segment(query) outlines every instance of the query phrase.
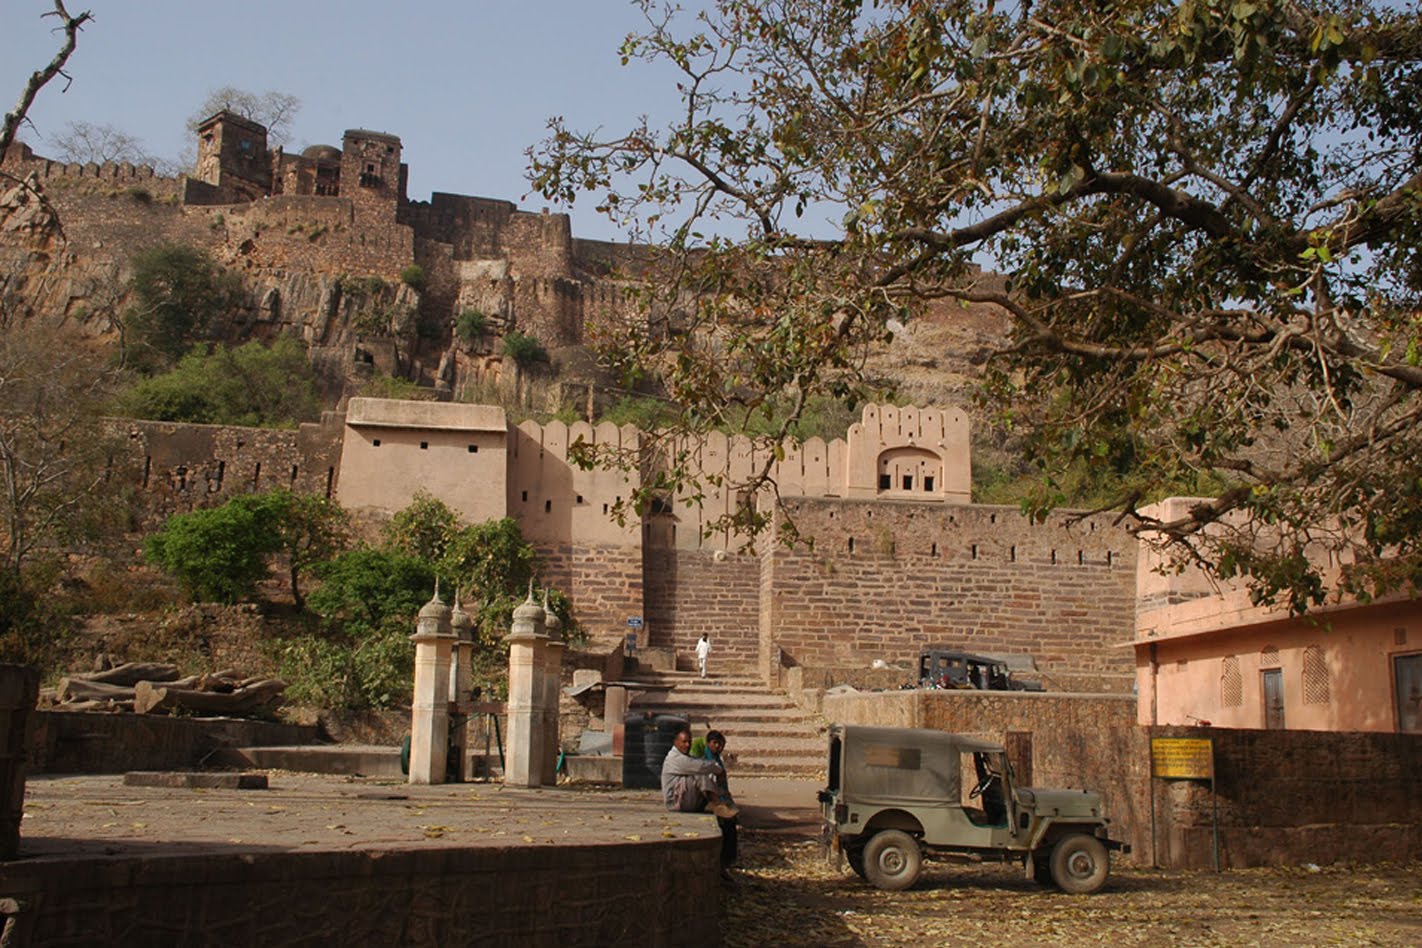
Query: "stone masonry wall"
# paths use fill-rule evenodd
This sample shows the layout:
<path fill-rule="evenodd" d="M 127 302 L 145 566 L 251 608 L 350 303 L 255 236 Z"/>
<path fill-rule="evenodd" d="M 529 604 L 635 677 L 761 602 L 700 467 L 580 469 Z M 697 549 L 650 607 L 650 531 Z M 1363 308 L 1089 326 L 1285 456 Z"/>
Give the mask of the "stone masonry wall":
<path fill-rule="evenodd" d="M 1146 729 L 1152 737 L 1212 738 L 1216 778 L 1213 798 L 1208 780 L 1158 780 L 1153 781 L 1161 865 L 1183 868 L 1213 868 L 1214 822 L 1218 818 L 1221 868 L 1349 861 L 1397 861 L 1415 859 L 1422 848 L 1422 735 L 1410 734 L 1170 727 Z"/>
<path fill-rule="evenodd" d="M 542 579 L 564 592 L 573 600 L 578 622 L 593 645 L 611 647 L 621 643 L 627 630 L 627 618 L 644 615 L 641 554 L 636 548 L 607 546 L 536 545 L 545 565 Z"/>
<path fill-rule="evenodd" d="M 876 659 L 914 663 L 922 647 L 942 644 L 970 651 L 1031 655 L 1049 688 L 1056 690 L 1126 691 L 1134 681 L 1131 650 L 1119 646 L 1132 638 L 1134 617 L 1135 545 L 1125 533 L 1110 527 L 1108 518 L 1092 517 L 1074 524 L 1061 512 L 1043 524 L 1031 524 L 1016 508 L 796 498 L 787 504 L 787 514 L 812 546 L 773 546 L 762 557 L 769 593 L 761 614 L 762 672 L 773 679 L 781 666 L 866 667 Z"/>
<path fill-rule="evenodd" d="M 299 431 L 123 420 L 112 423 L 127 437 L 141 516 L 145 522 L 153 526 L 172 514 L 221 505 L 233 496 L 282 488 L 330 497 L 335 495 L 342 426 L 338 416 L 328 415 L 322 424 L 303 425 Z"/>
<path fill-rule="evenodd" d="M 692 655 L 702 633 L 709 634 L 715 667 L 753 667 L 758 661 L 759 588 L 760 568 L 759 557 L 701 550 L 647 549 L 643 558 L 647 587 L 647 645 L 674 648 L 682 655 Z"/>
<path fill-rule="evenodd" d="M 200 853 L 176 843 L 160 857 L 116 859 L 83 857 L 13 862 L 0 867 L 0 887 L 27 908 L 13 919 L 17 944 L 163 945 L 176 943 L 175 930 L 196 933 L 190 943 L 289 945 L 313 943 L 422 946 L 487 945 L 641 945 L 710 946 L 720 944 L 720 883 L 716 869 L 719 839 L 710 838 L 567 845 L 471 845 L 460 848 L 278 851 L 271 848 L 242 853 Z"/>

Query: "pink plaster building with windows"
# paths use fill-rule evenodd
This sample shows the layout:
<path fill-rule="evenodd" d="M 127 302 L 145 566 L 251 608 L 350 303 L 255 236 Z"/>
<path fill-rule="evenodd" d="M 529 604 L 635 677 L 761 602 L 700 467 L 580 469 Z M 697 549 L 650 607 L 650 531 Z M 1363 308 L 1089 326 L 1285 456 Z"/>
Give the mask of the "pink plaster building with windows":
<path fill-rule="evenodd" d="M 1422 732 L 1422 603 L 1401 593 L 1369 604 L 1334 602 L 1303 618 L 1289 616 L 1286 608 L 1255 607 L 1243 587 L 1213 585 L 1197 571 L 1159 573 L 1160 557 L 1143 547 L 1138 558 L 1136 634 L 1133 643 L 1136 661 L 1139 723 L 1151 725 L 1211 725 L 1220 727 L 1344 731 Z M 1161 517 L 1170 518 L 1169 506 L 1191 503 L 1186 497 L 1163 501 Z"/>

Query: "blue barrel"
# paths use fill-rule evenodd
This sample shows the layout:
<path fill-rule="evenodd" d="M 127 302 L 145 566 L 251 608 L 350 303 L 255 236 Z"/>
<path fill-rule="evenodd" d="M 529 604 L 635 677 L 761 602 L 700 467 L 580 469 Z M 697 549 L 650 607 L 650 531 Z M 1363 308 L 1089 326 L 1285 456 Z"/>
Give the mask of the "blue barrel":
<path fill-rule="evenodd" d="M 672 747 L 676 733 L 689 725 L 689 718 L 681 715 L 660 715 L 628 714 L 624 725 L 623 787 L 630 789 L 659 789 L 662 763 Z"/>

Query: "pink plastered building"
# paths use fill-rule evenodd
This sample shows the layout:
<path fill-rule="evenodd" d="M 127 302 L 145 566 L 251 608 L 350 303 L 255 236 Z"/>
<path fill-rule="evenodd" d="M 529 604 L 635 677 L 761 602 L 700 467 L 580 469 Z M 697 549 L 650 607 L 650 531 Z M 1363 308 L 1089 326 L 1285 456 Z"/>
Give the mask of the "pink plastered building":
<path fill-rule="evenodd" d="M 1137 664 L 1138 722 L 1149 725 L 1213 725 L 1218 727 L 1422 733 L 1422 603 L 1402 593 L 1371 603 L 1331 602 L 1304 617 L 1289 616 L 1287 608 L 1253 606 L 1244 587 L 1214 584 L 1196 570 L 1162 572 L 1160 555 L 1143 547 L 1138 560 L 1136 635 L 1132 644 Z M 1173 506 L 1182 509 L 1193 500 L 1175 497 L 1160 504 L 1156 515 L 1171 520 Z"/>

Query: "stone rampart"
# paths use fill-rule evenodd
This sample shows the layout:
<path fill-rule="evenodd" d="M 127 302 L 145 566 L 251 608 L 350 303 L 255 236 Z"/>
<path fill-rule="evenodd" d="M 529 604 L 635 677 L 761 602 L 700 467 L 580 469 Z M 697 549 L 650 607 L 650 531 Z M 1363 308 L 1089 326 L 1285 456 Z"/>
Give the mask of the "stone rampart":
<path fill-rule="evenodd" d="M 330 497 L 335 495 L 341 440 L 340 416 L 327 413 L 321 424 L 302 425 L 298 430 L 233 427 L 114 419 L 110 424 L 127 440 L 141 515 L 146 524 L 155 525 L 172 514 L 221 505 L 234 496 L 282 488 Z"/>
<path fill-rule="evenodd" d="M 867 668 L 875 659 L 912 664 L 923 647 L 944 645 L 969 651 L 1031 655 L 1049 686 L 1070 691 L 1081 677 L 1093 680 L 1092 690 L 1130 690 L 1135 662 L 1129 648 L 1134 622 L 1135 544 L 1105 517 L 1090 517 L 1073 523 L 1069 514 L 1057 513 L 1044 523 L 1034 524 L 1013 507 L 808 499 L 789 500 L 784 513 L 810 545 L 767 548 L 762 560 L 761 672 L 774 679 L 782 666 Z"/>
<path fill-rule="evenodd" d="M 578 622 L 594 647 L 603 650 L 619 645 L 628 629 L 627 619 L 644 615 L 644 586 L 641 553 L 635 547 L 601 545 L 538 544 L 537 549 L 544 562 L 543 581 L 565 592 L 574 602 Z"/>

